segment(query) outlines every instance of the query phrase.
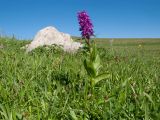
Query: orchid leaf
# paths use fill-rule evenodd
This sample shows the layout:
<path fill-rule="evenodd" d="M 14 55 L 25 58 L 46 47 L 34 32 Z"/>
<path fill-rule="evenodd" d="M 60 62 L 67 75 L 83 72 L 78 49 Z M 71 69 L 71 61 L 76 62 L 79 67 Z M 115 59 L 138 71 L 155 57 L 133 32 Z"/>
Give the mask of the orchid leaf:
<path fill-rule="evenodd" d="M 92 63 L 90 61 L 86 60 L 84 60 L 84 66 L 86 70 L 88 75 L 91 77 L 95 77 L 96 76 L 96 72 L 94 68 Z"/>
<path fill-rule="evenodd" d="M 100 64 L 100 58 L 98 54 L 97 53 L 95 61 L 93 63 L 94 69 L 96 69 L 97 73 L 101 65 Z"/>
<path fill-rule="evenodd" d="M 110 77 L 110 74 L 106 73 L 102 73 L 104 74 L 101 74 L 95 77 L 97 78 L 93 79 L 95 80 L 94 83 L 96 84 L 101 81 L 101 80 L 106 79 Z"/>

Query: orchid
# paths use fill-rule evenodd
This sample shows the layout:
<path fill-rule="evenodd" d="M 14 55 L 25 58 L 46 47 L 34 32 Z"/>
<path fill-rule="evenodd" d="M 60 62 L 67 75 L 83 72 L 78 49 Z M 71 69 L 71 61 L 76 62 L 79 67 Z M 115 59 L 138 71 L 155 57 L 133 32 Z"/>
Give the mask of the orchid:
<path fill-rule="evenodd" d="M 110 77 L 110 74 L 107 73 L 99 74 L 100 69 L 102 66 L 100 62 L 100 56 L 99 56 L 95 42 L 90 43 L 90 39 L 94 34 L 93 28 L 93 24 L 92 24 L 90 19 L 89 16 L 86 11 L 83 11 L 78 13 L 78 20 L 80 27 L 80 29 L 79 30 L 83 32 L 81 32 L 82 38 L 83 39 L 85 39 L 89 49 L 89 53 L 87 58 L 84 61 L 84 66 L 88 75 L 89 79 L 89 81 L 91 89 L 91 93 L 93 93 L 94 89 L 93 91 L 95 85 L 99 82 L 104 79 L 108 79 L 106 78 Z M 86 92 L 85 96 L 87 96 L 88 87 L 87 87 L 88 82 L 86 82 Z"/>

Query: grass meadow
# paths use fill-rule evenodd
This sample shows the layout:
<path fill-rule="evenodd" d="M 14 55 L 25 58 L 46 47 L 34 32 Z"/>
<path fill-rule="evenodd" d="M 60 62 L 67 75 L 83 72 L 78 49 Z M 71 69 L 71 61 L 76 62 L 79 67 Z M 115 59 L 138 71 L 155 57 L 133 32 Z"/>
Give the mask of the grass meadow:
<path fill-rule="evenodd" d="M 85 82 L 89 79 L 83 65 L 83 61 L 87 57 L 83 49 L 74 54 L 65 53 L 60 49 L 56 47 L 51 47 L 47 48 L 41 47 L 27 54 L 21 47 L 31 42 L 28 40 L 17 40 L 14 38 L 1 37 L 0 40 L 0 119 L 5 120 L 160 120 L 160 39 L 112 39 L 114 40 L 106 39 L 95 39 L 101 59 L 102 67 L 100 72 L 109 72 L 110 77 L 98 83 L 95 87 L 94 95 L 88 94 L 88 98 L 84 97 Z"/>

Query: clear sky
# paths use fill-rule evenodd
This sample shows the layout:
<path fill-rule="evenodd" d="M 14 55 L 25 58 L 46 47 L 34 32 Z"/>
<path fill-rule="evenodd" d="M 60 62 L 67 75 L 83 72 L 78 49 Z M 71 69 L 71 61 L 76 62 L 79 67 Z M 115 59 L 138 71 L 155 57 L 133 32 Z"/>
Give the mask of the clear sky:
<path fill-rule="evenodd" d="M 32 39 L 37 32 L 39 30 L 47 26 L 54 26 L 60 31 L 76 36 L 80 36 L 79 28 L 77 20 L 77 12 L 82 10 L 86 10 L 90 16 L 94 26 L 95 35 L 98 37 L 117 38 L 160 38 L 160 0 L 0 0 L 0 34 L 11 35 L 13 34 L 20 39 Z"/>

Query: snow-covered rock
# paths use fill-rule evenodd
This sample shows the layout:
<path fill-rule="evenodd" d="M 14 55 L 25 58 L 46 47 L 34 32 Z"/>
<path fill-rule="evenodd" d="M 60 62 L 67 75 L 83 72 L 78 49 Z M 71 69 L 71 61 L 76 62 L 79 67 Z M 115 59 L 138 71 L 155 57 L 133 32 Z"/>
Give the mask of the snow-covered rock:
<path fill-rule="evenodd" d="M 83 47 L 81 43 L 77 42 L 70 42 L 66 41 L 63 46 L 64 51 L 73 53 L 77 51 L 78 49 Z"/>
<path fill-rule="evenodd" d="M 73 41 L 70 35 L 65 33 L 63 33 L 61 32 L 62 37 L 63 35 L 64 41 L 73 42 Z"/>
<path fill-rule="evenodd" d="M 39 31 L 35 36 L 32 42 L 29 44 L 25 46 L 27 52 L 31 51 L 36 48 L 40 46 L 49 45 L 53 45 L 53 44 L 57 45 L 62 46 L 63 50 L 67 52 L 76 52 L 79 48 L 83 47 L 81 46 L 83 45 L 77 42 L 73 42 L 73 41 L 70 35 L 65 33 L 60 32 L 55 28 L 51 26 L 50 26 L 48 27 L 47 27 Z"/>

